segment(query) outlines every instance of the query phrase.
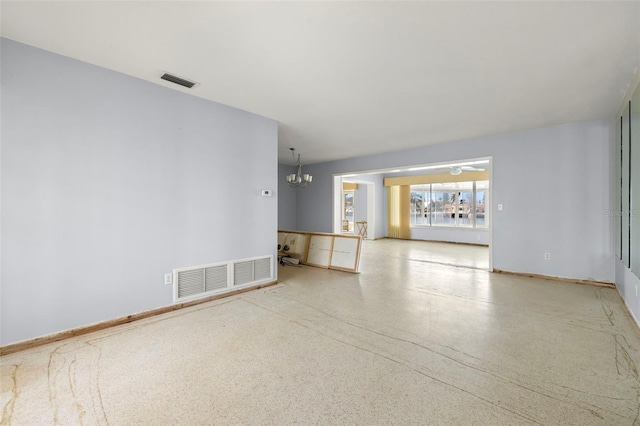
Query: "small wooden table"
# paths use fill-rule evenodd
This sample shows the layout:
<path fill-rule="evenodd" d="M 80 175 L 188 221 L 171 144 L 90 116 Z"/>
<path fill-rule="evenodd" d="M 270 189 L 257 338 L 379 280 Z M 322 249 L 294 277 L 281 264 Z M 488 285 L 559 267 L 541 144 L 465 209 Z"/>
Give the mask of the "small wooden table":
<path fill-rule="evenodd" d="M 367 238 L 367 225 L 368 227 L 367 221 L 358 221 L 356 222 L 355 222 L 357 226 L 358 234 L 364 238 Z"/>

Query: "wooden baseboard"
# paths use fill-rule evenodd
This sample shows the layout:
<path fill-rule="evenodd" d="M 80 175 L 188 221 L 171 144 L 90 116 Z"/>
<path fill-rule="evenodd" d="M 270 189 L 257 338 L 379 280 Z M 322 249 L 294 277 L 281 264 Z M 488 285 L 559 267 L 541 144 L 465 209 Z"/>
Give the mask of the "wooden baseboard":
<path fill-rule="evenodd" d="M 489 245 L 487 244 L 476 243 L 464 242 L 449 241 L 433 240 L 412 240 L 415 241 L 419 241 L 432 242 L 439 243 L 452 244 L 461 245 L 472 246 L 487 247 L 488 249 Z"/>
<path fill-rule="evenodd" d="M 489 247 L 489 245 L 487 244 L 476 243 L 462 242 L 451 241 L 437 240 L 412 239 L 407 238 L 381 237 L 385 239 L 401 240 L 405 241 L 422 242 L 435 243 L 452 244 L 472 246 Z"/>
<path fill-rule="evenodd" d="M 529 273 L 525 273 L 509 271 L 502 270 L 498 269 L 494 269 L 493 272 L 503 274 L 524 277 L 533 278 L 556 281 L 568 283 L 597 286 L 601 287 L 612 288 L 616 288 L 615 284 L 608 282 L 597 281 L 567 278 L 560 277 L 547 275 Z"/>
<path fill-rule="evenodd" d="M 269 282 L 257 285 L 203 298 L 162 307 L 142 312 L 125 316 L 71 329 L 56 333 L 22 341 L 2 346 L 0 346 L 0 356 L 6 355 L 33 348 L 55 342 L 74 337 L 129 323 L 151 317 L 220 299 L 274 285 L 279 282 L 275 280 Z"/>

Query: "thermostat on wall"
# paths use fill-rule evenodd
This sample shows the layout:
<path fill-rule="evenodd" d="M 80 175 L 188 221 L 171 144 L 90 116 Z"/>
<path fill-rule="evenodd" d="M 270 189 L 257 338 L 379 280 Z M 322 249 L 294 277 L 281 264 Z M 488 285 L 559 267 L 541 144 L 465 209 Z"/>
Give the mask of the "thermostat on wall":
<path fill-rule="evenodd" d="M 271 197 L 272 195 L 272 190 L 268 189 L 263 189 L 261 193 L 262 196 L 265 197 Z"/>

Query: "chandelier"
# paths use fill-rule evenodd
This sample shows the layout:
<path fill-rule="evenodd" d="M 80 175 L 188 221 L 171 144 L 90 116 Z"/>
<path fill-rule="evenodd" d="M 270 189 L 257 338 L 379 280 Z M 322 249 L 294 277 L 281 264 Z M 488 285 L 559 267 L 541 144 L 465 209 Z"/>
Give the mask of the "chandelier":
<path fill-rule="evenodd" d="M 296 161 L 297 167 L 297 174 L 290 174 L 286 176 L 288 184 L 292 187 L 299 188 L 297 187 L 303 188 L 307 187 L 308 184 L 312 182 L 313 177 L 311 175 L 302 173 L 302 166 L 300 158 L 300 154 L 298 154 L 297 161 L 295 155 L 295 148 L 290 148 L 292 155 L 294 161 Z"/>

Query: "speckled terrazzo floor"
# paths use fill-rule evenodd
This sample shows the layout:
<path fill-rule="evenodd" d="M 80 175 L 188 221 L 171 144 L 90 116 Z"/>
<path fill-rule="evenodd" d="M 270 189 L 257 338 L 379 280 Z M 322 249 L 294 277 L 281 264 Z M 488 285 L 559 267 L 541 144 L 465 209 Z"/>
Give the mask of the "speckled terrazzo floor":
<path fill-rule="evenodd" d="M 79 424 L 91 425 L 316 424 L 473 424 L 484 425 L 517 424 L 630 425 L 638 422 L 640 387 L 637 367 L 640 363 L 640 335 L 614 289 L 490 274 L 486 271 L 456 267 L 416 259 L 421 243 L 408 243 L 404 256 L 396 241 L 366 241 L 363 248 L 362 273 L 357 275 L 308 267 L 280 267 L 278 285 L 2 357 L 2 424 L 20 425 Z"/>

